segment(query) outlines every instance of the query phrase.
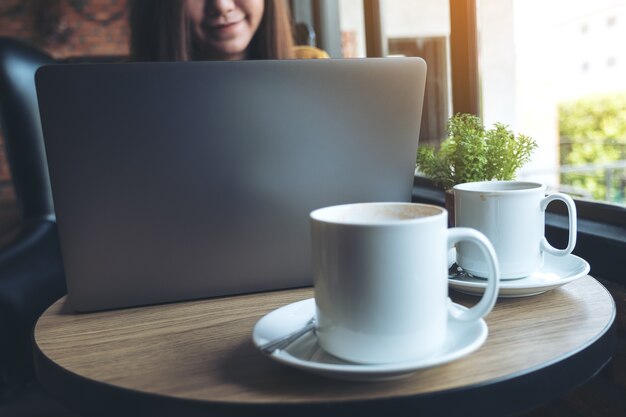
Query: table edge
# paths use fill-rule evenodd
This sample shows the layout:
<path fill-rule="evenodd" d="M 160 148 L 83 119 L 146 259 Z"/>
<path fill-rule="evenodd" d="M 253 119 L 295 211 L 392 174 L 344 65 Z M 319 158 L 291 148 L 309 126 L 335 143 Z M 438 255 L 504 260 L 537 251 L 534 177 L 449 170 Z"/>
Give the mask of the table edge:
<path fill-rule="evenodd" d="M 182 413 L 186 416 L 204 416 L 208 413 L 230 416 L 249 413 L 256 416 L 268 414 L 273 417 L 290 416 L 297 412 L 300 417 L 317 416 L 321 413 L 328 416 L 355 413 L 366 416 L 388 412 L 392 404 L 398 416 L 411 415 L 420 412 L 435 416 L 446 416 L 455 411 L 449 407 L 458 407 L 457 411 L 465 416 L 514 415 L 533 408 L 569 392 L 595 376 L 611 359 L 616 343 L 616 303 L 606 288 L 592 277 L 608 294 L 612 304 L 612 315 L 606 326 L 592 339 L 578 349 L 548 362 L 511 374 L 467 386 L 435 392 L 378 399 L 341 400 L 280 403 L 265 402 L 246 403 L 207 401 L 155 394 L 121 387 L 83 377 L 60 366 L 45 355 L 36 342 L 34 327 L 31 333 L 36 377 L 45 390 L 77 412 L 103 416 L 149 414 L 155 416 L 168 416 L 174 413 Z M 524 392 L 522 401 L 518 392 Z"/>

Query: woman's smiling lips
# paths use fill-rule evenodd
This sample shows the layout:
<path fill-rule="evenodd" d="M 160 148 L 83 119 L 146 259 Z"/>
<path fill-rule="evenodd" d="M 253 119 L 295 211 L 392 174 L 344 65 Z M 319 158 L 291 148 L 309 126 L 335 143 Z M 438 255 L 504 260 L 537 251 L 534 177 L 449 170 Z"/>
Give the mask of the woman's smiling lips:
<path fill-rule="evenodd" d="M 228 36 L 232 34 L 237 31 L 239 27 L 244 21 L 244 19 L 237 20 L 239 21 L 205 25 L 205 30 L 213 36 L 221 37 Z"/>

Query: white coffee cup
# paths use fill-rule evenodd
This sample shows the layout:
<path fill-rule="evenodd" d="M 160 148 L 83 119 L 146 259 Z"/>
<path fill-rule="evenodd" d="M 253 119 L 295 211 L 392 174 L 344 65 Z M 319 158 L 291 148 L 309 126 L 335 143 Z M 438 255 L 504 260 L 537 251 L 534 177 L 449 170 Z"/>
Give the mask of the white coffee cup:
<path fill-rule="evenodd" d="M 527 276 L 541 269 L 545 252 L 558 256 L 569 255 L 575 247 L 577 230 L 575 202 L 569 196 L 559 193 L 552 194 L 546 197 L 546 186 L 540 183 L 516 181 L 486 181 L 460 184 L 453 187 L 455 204 L 455 225 L 462 227 L 469 227 L 480 231 L 487 236 L 496 250 L 502 279 L 514 279 Z M 548 204 L 555 200 L 561 200 L 567 205 L 569 218 L 569 241 L 566 249 L 557 249 L 550 245 L 545 237 L 545 211 Z M 488 266 L 480 255 L 480 251 L 472 245 L 463 242 L 457 245 L 456 261 L 458 265 L 471 274 L 481 277 L 487 276 Z"/>
<path fill-rule="evenodd" d="M 361 203 L 322 208 L 311 213 L 312 254 L 317 324 L 316 333 L 321 347 L 327 352 L 342 359 L 358 363 L 379 364 L 421 359 L 435 353 L 444 346 L 449 314 L 464 322 L 479 320 L 491 311 L 498 294 L 498 266 L 493 247 L 481 233 L 467 228 L 447 229 L 447 210 L 431 205 L 404 203 Z M 481 300 L 471 309 L 462 311 L 453 307 L 448 297 L 447 266 L 447 250 L 462 239 L 474 242 L 482 251 L 490 270 L 487 288 Z"/>

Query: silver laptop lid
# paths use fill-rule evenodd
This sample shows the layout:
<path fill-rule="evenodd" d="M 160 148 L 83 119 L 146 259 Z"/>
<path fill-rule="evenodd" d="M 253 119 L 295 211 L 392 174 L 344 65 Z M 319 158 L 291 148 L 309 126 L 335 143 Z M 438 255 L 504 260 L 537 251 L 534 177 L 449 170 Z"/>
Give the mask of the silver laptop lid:
<path fill-rule="evenodd" d="M 425 81 L 426 65 L 420 58 L 391 59 L 104 64 L 60 65 L 42 67 L 35 76 L 70 304 L 79 312 L 310 285 L 309 211 L 325 206 L 350 202 L 410 200 Z"/>

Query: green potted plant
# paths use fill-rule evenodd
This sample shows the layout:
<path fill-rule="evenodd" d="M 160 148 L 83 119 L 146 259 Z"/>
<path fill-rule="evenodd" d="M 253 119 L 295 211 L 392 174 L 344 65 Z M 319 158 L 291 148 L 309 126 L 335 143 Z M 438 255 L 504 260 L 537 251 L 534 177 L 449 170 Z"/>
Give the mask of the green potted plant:
<path fill-rule="evenodd" d="M 454 185 L 467 182 L 498 180 L 513 180 L 518 170 L 529 161 L 532 153 L 537 146 L 536 142 L 526 135 L 513 133 L 506 125 L 497 122 L 492 129 L 486 129 L 479 117 L 469 114 L 459 113 L 450 118 L 447 125 L 448 137 L 443 141 L 438 149 L 429 145 L 419 146 L 416 161 L 417 170 L 446 191 L 446 206 L 453 221 L 453 195 L 451 190 Z"/>

